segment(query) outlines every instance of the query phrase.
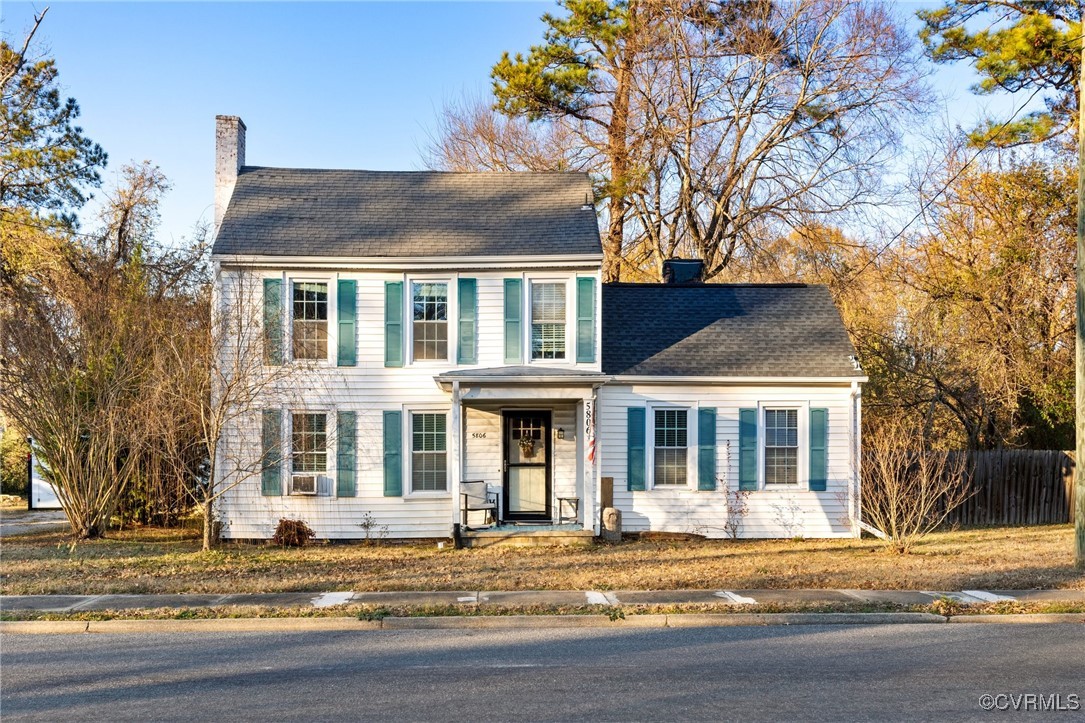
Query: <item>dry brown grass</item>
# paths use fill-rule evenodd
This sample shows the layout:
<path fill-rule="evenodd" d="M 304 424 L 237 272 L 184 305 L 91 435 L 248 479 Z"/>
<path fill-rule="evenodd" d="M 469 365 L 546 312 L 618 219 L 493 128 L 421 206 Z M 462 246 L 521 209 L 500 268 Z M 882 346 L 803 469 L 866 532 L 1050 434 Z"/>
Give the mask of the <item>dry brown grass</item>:
<path fill-rule="evenodd" d="M 7 511 L 12 510 L 27 510 L 27 499 L 21 496 L 4 494 L 0 494 L 0 509 Z"/>
<path fill-rule="evenodd" d="M 935 533 L 918 544 L 911 555 L 895 555 L 872 540 L 749 541 L 644 540 L 585 548 L 496 548 L 442 551 L 430 544 L 331 545 L 292 549 L 234 544 L 203 554 L 193 532 L 147 529 L 113 533 L 113 538 L 71 546 L 63 535 L 47 534 L 5 539 L 0 554 L 0 591 L 4 594 L 204 593 L 307 591 L 596 589 L 683 589 L 832 588 L 948 590 L 972 589 L 1085 588 L 1085 577 L 1073 567 L 1071 525 L 1018 528 L 999 528 Z"/>

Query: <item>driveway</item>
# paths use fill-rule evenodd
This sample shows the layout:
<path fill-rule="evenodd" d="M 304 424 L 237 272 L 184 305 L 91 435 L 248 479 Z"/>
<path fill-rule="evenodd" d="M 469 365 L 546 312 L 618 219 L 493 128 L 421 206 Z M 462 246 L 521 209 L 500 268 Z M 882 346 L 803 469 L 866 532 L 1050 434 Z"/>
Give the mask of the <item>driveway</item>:
<path fill-rule="evenodd" d="M 69 527 L 63 510 L 0 510 L 0 537 L 6 537 L 43 532 L 66 531 Z"/>

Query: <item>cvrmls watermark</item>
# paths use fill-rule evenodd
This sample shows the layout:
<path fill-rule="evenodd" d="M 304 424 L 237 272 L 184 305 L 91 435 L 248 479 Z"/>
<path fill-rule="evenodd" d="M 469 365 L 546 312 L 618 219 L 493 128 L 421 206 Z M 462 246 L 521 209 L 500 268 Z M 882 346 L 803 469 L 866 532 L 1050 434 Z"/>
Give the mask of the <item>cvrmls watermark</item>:
<path fill-rule="evenodd" d="M 986 693 L 979 696 L 979 706 L 985 710 L 1012 711 L 1077 711 L 1081 710 L 1079 694 L 1069 694 L 1053 693 L 1049 694 L 1027 693 Z"/>

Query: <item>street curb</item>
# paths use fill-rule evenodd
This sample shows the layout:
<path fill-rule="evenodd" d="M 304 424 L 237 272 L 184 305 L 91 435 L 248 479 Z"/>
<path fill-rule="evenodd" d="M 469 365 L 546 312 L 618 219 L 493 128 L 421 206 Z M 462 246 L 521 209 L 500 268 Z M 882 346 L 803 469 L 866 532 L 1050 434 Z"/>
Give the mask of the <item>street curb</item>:
<path fill-rule="evenodd" d="M 87 621 L 66 621 L 0 621 L 0 634 L 70 634 L 87 632 L 89 624 Z"/>
<path fill-rule="evenodd" d="M 668 627 L 764 626 L 779 625 L 880 625 L 911 624 L 943 624 L 948 620 L 943 616 L 930 613 L 893 612 L 889 613 L 781 613 L 685 614 L 669 615 L 667 621 Z"/>
<path fill-rule="evenodd" d="M 378 630 L 382 627 L 380 620 L 368 621 L 350 617 L 295 618 L 238 618 L 143 620 L 69 621 L 0 621 L 0 634 L 61 634 L 84 633 L 164 633 L 241 632 L 359 631 Z"/>
<path fill-rule="evenodd" d="M 1085 613 L 981 615 L 943 616 L 930 613 L 893 612 L 889 613 L 787 613 L 651 614 L 612 618 L 608 615 L 515 615 L 481 616 L 387 617 L 377 620 L 363 620 L 352 617 L 237 618 L 79 621 L 0 621 L 0 634 L 164 633 L 237 632 L 373 631 L 382 630 L 610 628 L 690 628 L 705 627 L 831 625 L 967 624 L 1085 624 Z"/>
<path fill-rule="evenodd" d="M 525 615 L 469 616 L 405 617 L 387 617 L 382 620 L 384 629 L 522 629 L 619 627 L 662 628 L 667 627 L 668 615 L 631 615 L 627 617 L 611 619 L 609 615 L 587 615 Z"/>
<path fill-rule="evenodd" d="M 1040 624 L 1063 623 L 1074 623 L 1085 624 L 1085 613 L 1022 613 L 1024 614 L 988 615 L 960 615 L 951 617 L 948 622 L 960 624 L 978 623 L 987 624 Z"/>

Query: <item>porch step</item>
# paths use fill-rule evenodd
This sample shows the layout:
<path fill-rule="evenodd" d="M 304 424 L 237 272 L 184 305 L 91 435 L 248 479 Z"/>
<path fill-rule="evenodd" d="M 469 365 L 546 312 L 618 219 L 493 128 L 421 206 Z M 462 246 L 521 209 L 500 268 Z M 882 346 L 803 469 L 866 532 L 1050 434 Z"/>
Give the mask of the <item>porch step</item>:
<path fill-rule="evenodd" d="M 568 546 L 591 546 L 595 534 L 589 530 L 571 528 L 563 529 L 534 530 L 528 527 L 510 529 L 504 528 L 462 531 L 461 536 L 463 547 L 511 546 L 516 547 L 547 546 L 563 545 Z"/>

